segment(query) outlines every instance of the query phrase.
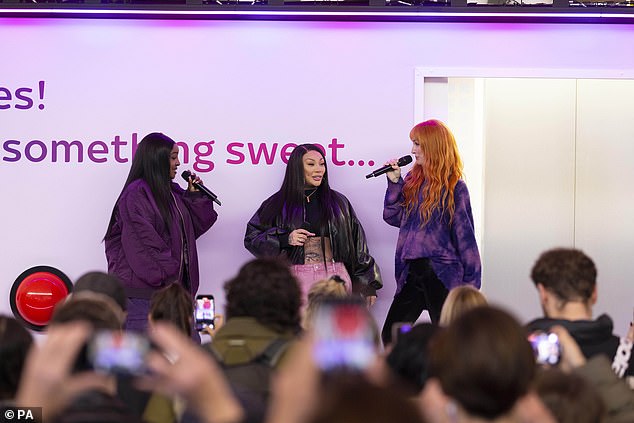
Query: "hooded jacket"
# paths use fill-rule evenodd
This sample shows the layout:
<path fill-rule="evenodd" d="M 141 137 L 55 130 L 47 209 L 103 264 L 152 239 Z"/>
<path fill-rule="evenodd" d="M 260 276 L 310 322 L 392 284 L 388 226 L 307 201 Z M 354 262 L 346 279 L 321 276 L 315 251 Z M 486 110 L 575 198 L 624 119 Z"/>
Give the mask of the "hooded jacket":
<path fill-rule="evenodd" d="M 568 331 L 578 344 L 586 358 L 590 358 L 599 355 L 604 355 L 613 363 L 613 367 L 622 361 L 617 355 L 617 351 L 621 343 L 619 337 L 613 334 L 613 321 L 608 315 L 602 314 L 595 320 L 576 320 L 574 321 L 562 319 L 540 318 L 534 320 L 528 323 L 526 327 L 530 331 L 549 331 L 551 327 L 558 325 L 562 326 Z M 629 376 L 634 375 L 634 356 L 630 350 L 624 375 Z"/>
<path fill-rule="evenodd" d="M 339 224 L 328 222 L 328 235 L 330 240 L 333 259 L 338 262 L 342 262 L 351 277 L 353 285 L 353 292 L 359 292 L 366 296 L 376 295 L 376 290 L 382 288 L 382 283 L 379 267 L 369 252 L 364 231 L 348 199 L 341 193 L 331 190 L 338 207 L 339 216 L 334 221 L 345 223 Z M 272 223 L 261 222 L 262 211 L 273 206 L 276 193 L 264 201 L 247 225 L 244 241 L 245 248 L 257 257 L 273 257 L 280 256 L 285 257 L 293 264 L 304 264 L 304 248 L 300 246 L 288 246 L 288 235 L 294 230 L 299 228 L 292 225 L 284 225 L 281 216 L 277 216 Z"/>

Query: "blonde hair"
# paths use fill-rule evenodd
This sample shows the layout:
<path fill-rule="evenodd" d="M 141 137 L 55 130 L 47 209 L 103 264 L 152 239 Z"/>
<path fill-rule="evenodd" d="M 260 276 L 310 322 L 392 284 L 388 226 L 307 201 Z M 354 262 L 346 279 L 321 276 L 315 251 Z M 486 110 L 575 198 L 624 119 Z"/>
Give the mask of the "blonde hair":
<path fill-rule="evenodd" d="M 312 285 L 307 294 L 307 304 L 302 321 L 302 325 L 305 330 L 312 326 L 313 317 L 317 309 L 323 301 L 323 300 L 331 298 L 342 298 L 349 295 L 344 282 L 331 277 L 331 278 L 319 280 Z"/>
<path fill-rule="evenodd" d="M 464 285 L 451 289 L 442 308 L 439 323 L 440 326 L 447 326 L 457 318 L 466 312 L 476 307 L 489 305 L 488 304 L 486 297 L 477 289 L 469 285 Z"/>
<path fill-rule="evenodd" d="M 443 214 L 447 212 L 451 223 L 455 211 L 454 190 L 458 181 L 462 176 L 463 166 L 454 136 L 447 126 L 439 120 L 432 119 L 418 124 L 410 130 L 410 140 L 418 142 L 424 161 L 424 165 L 415 164 L 405 179 L 405 184 L 403 189 L 404 199 L 404 205 L 408 214 L 418 210 L 423 226 L 429 221 L 433 212 L 437 210 Z M 423 186 L 422 201 L 419 205 L 419 190 Z"/>

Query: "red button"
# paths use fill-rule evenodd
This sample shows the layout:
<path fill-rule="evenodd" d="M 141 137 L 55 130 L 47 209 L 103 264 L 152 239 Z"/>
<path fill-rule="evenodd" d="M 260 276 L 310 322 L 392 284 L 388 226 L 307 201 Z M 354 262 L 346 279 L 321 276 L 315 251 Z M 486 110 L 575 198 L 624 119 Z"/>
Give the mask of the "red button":
<path fill-rule="evenodd" d="M 56 304 L 65 299 L 72 289 L 72 285 L 66 275 L 57 269 L 47 266 L 36 266 L 22 273 L 16 280 L 12 288 L 10 301 L 14 315 L 32 329 L 43 330 L 50 320 Z"/>

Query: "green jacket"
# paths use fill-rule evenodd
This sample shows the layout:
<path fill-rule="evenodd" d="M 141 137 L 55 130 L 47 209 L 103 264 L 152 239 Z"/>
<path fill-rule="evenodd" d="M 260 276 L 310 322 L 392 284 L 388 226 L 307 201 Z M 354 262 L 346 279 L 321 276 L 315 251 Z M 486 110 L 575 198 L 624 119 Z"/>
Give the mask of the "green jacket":
<path fill-rule="evenodd" d="M 205 345 L 206 348 L 213 349 L 216 356 L 222 359 L 223 363 L 228 366 L 232 366 L 249 363 L 263 353 L 272 342 L 278 339 L 282 339 L 292 341 L 295 337 L 292 332 L 279 333 L 259 323 L 256 319 L 249 317 L 236 317 L 230 319 L 218 330 L 211 343 Z M 279 358 L 282 359 L 288 348 L 284 348 Z M 280 360 L 276 360 L 275 368 Z"/>

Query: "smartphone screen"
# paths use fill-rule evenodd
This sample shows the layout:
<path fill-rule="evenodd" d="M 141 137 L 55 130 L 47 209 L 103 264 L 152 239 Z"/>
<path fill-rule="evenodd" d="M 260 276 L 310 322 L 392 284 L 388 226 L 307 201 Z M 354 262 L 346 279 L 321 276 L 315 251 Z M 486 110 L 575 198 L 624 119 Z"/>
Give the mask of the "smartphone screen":
<path fill-rule="evenodd" d="M 535 356 L 537 364 L 555 365 L 560 361 L 561 349 L 557 335 L 553 333 L 534 332 L 528 335 L 528 339 L 533 349 Z"/>
<path fill-rule="evenodd" d="M 333 299 L 323 302 L 316 311 L 314 326 L 315 345 L 314 350 L 314 358 L 318 366 L 324 371 L 343 369 L 359 371 L 365 369 L 374 359 L 376 352 L 373 327 L 370 314 L 363 302 L 350 299 Z"/>
<path fill-rule="evenodd" d="M 203 295 L 196 295 L 195 318 L 195 325 L 197 330 L 200 331 L 207 327 L 213 328 L 214 326 L 215 304 L 213 295 L 207 294 Z"/>
<path fill-rule="evenodd" d="M 112 331 L 98 331 L 89 341 L 87 347 L 87 359 L 93 369 L 102 372 L 118 374 L 139 375 L 146 373 L 147 369 L 145 362 L 146 356 L 151 347 L 150 341 L 146 337 L 141 334 L 132 332 Z"/>

